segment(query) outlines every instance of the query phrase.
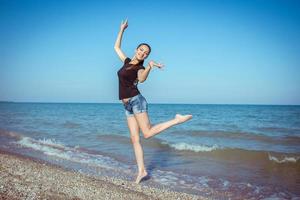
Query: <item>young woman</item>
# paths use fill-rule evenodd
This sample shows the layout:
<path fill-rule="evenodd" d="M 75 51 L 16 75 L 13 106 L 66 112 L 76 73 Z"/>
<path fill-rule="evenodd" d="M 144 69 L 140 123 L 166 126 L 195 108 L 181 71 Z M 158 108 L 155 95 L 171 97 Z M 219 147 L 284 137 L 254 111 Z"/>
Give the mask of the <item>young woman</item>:
<path fill-rule="evenodd" d="M 176 114 L 174 118 L 166 122 L 154 125 L 150 123 L 147 111 L 148 107 L 146 99 L 142 96 L 137 87 L 138 82 L 144 82 L 147 78 L 149 74 L 155 67 L 162 68 L 162 64 L 150 61 L 146 67 L 143 66 L 144 60 L 147 58 L 151 51 L 151 47 L 145 43 L 140 44 L 136 49 L 133 58 L 128 58 L 121 49 L 121 43 L 123 32 L 128 26 L 128 21 L 126 20 L 121 22 L 121 25 L 114 48 L 117 54 L 124 64 L 118 72 L 119 82 L 119 98 L 123 103 L 125 110 L 125 114 L 127 118 L 127 122 L 135 154 L 138 167 L 138 174 L 136 179 L 136 183 L 139 183 L 147 174 L 144 163 L 143 152 L 139 139 L 139 134 L 140 128 L 143 133 L 144 138 L 149 138 L 173 126 L 184 122 L 192 118 L 192 115 L 184 115 Z"/>

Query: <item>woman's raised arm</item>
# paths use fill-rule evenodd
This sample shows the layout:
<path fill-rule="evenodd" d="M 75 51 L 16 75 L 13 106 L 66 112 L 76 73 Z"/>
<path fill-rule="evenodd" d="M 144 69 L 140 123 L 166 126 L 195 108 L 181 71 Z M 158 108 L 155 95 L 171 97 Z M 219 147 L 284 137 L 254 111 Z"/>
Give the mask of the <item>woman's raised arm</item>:
<path fill-rule="evenodd" d="M 115 50 L 119 57 L 122 61 L 123 62 L 124 62 L 127 56 L 125 55 L 121 49 L 121 44 L 123 33 L 128 26 L 128 21 L 127 19 L 123 22 L 122 20 L 120 30 L 117 37 L 114 47 Z"/>
<path fill-rule="evenodd" d="M 157 63 L 151 60 L 145 69 L 142 69 L 138 70 L 138 79 L 140 83 L 144 82 L 147 78 L 151 69 L 153 69 L 155 66 L 161 69 L 165 66 L 164 65 L 160 63 Z"/>

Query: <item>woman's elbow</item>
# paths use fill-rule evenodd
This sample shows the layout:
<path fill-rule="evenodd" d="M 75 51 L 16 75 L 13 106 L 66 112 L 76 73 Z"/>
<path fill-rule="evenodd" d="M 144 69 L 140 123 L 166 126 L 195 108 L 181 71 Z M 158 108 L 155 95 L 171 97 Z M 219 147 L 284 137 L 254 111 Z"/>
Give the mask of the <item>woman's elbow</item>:
<path fill-rule="evenodd" d="M 139 83 L 143 83 L 146 79 L 139 79 Z"/>

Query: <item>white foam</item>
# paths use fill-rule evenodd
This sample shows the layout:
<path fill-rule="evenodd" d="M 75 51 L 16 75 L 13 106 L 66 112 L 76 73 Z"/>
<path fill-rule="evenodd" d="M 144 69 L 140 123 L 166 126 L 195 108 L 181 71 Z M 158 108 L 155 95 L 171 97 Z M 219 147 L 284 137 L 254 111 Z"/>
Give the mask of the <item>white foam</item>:
<path fill-rule="evenodd" d="M 117 161 L 110 157 L 103 156 L 98 154 L 98 155 L 78 151 L 78 146 L 74 147 L 75 148 L 65 146 L 61 143 L 56 141 L 53 139 L 43 139 L 37 140 L 27 137 L 23 137 L 22 139 L 15 143 L 19 144 L 24 147 L 30 148 L 35 150 L 40 151 L 47 155 L 75 162 L 88 164 L 89 165 L 93 165 L 108 169 L 117 169 L 115 168 L 121 169 L 126 172 L 128 172 L 129 168 L 128 166 Z"/>
<path fill-rule="evenodd" d="M 296 163 L 299 159 L 299 157 L 286 157 L 286 156 L 282 159 L 280 160 L 276 157 L 269 154 L 268 156 L 270 161 L 273 161 L 277 163 L 284 163 L 291 162 Z"/>
<path fill-rule="evenodd" d="M 63 144 L 59 142 L 54 139 L 47 139 L 43 138 L 42 140 L 38 140 L 39 143 L 52 146 L 61 148 L 65 148 L 64 144 Z"/>
<path fill-rule="evenodd" d="M 190 144 L 182 142 L 180 143 L 176 143 L 170 144 L 166 142 L 163 143 L 167 144 L 171 147 L 177 150 L 187 150 L 195 152 L 205 152 L 212 151 L 218 149 L 220 148 L 217 145 L 209 146 L 202 145 Z"/>
<path fill-rule="evenodd" d="M 53 153 L 59 151 L 60 153 L 60 150 L 54 147 L 64 148 L 65 147 L 61 144 L 54 141 L 56 140 L 47 139 L 39 140 L 35 140 L 31 138 L 27 137 L 24 137 L 17 142 L 17 143 L 21 145 L 22 146 L 31 148 L 37 150 L 45 152 L 49 152 L 53 151 Z"/>
<path fill-rule="evenodd" d="M 230 185 L 229 181 L 225 180 L 223 183 L 223 187 L 226 188 Z"/>
<path fill-rule="evenodd" d="M 152 174 L 152 180 L 159 183 L 163 185 L 173 186 L 177 186 L 181 188 L 186 188 L 190 189 L 192 188 L 196 190 L 200 191 L 204 188 L 209 188 L 208 184 L 207 184 L 211 179 L 208 178 L 203 176 L 192 176 L 185 174 L 178 173 L 170 171 L 166 171 L 157 169 L 158 170 L 153 171 Z"/>

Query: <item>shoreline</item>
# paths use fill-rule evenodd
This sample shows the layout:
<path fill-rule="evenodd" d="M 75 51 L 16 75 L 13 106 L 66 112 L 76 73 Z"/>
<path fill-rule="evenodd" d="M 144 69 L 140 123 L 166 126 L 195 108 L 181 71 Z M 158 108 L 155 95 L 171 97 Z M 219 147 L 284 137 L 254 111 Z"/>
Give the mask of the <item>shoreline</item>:
<path fill-rule="evenodd" d="M 0 149 L 0 199 L 71 199 L 75 200 L 84 199 L 163 199 L 181 199 L 185 200 L 194 199 L 210 199 L 210 198 L 184 193 L 172 191 L 164 189 L 154 188 L 148 186 L 140 185 L 124 180 L 108 177 L 95 178 L 78 172 L 73 170 L 66 169 L 60 166 L 29 157 L 5 151 Z"/>

